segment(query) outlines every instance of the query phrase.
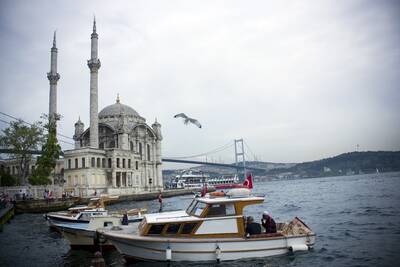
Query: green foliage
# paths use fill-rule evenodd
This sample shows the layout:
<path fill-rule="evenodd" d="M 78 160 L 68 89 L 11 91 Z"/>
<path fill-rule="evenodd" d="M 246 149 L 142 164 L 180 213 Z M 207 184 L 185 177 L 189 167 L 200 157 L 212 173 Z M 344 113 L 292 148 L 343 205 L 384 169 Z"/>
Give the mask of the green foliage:
<path fill-rule="evenodd" d="M 61 153 L 61 148 L 58 142 L 56 134 L 56 120 L 47 120 L 47 123 L 43 126 L 47 129 L 47 133 L 45 137 L 46 141 L 42 147 L 42 153 L 37 159 L 36 167 L 32 174 L 29 178 L 29 182 L 33 185 L 39 185 L 50 184 L 51 182 L 50 176 L 56 165 L 56 160 L 60 157 Z M 43 115 L 41 119 L 48 119 L 47 115 Z"/>
<path fill-rule="evenodd" d="M 26 125 L 23 121 L 19 120 L 11 122 L 9 127 L 3 130 L 2 135 L 0 135 L 0 146 L 9 149 L 14 150 L 13 156 L 17 159 L 20 170 L 19 175 L 19 184 L 26 184 L 26 178 L 28 174 L 29 168 L 29 164 L 32 157 L 29 151 L 36 150 L 43 140 L 42 129 L 37 122 L 31 125 Z"/>
<path fill-rule="evenodd" d="M 13 176 L 4 171 L 5 170 L 0 169 L 0 182 L 1 186 L 13 186 L 17 185 L 17 181 L 16 177 Z"/>

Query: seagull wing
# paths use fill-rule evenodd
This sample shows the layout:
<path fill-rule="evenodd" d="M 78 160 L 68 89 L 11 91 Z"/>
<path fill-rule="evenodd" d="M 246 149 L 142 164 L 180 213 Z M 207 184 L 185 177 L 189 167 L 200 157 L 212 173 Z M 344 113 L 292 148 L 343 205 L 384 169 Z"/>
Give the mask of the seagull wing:
<path fill-rule="evenodd" d="M 195 119 L 193 119 L 189 118 L 189 121 L 193 124 L 200 128 L 202 128 L 201 124 Z"/>
<path fill-rule="evenodd" d="M 180 118 L 178 117 L 186 119 L 188 118 L 184 113 L 181 113 L 177 114 L 173 117 L 176 118 Z"/>

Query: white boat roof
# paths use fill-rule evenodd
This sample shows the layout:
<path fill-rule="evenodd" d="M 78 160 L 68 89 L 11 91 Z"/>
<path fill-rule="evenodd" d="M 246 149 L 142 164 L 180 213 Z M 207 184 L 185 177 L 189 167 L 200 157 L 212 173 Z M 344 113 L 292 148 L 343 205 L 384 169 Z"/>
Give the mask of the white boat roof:
<path fill-rule="evenodd" d="M 263 197 L 252 196 L 246 197 L 230 197 L 227 196 L 223 197 L 212 197 L 214 198 L 208 197 L 201 197 L 197 198 L 198 201 L 203 202 L 208 204 L 223 203 L 239 202 L 244 201 L 263 201 L 266 199 Z"/>
<path fill-rule="evenodd" d="M 178 211 L 167 212 L 148 214 L 144 215 L 145 218 L 147 223 L 159 223 L 178 222 L 176 223 L 187 221 L 194 221 L 201 220 L 197 217 L 188 215 L 185 210 L 182 210 Z"/>

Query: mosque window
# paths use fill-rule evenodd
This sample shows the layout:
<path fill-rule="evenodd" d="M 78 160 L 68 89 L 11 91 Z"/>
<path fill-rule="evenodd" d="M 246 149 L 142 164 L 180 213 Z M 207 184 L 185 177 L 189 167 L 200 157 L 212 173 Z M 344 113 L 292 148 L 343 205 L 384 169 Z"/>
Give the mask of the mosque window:
<path fill-rule="evenodd" d="M 78 158 L 75 158 L 75 166 L 74 166 L 76 170 L 78 167 Z"/>
<path fill-rule="evenodd" d="M 126 168 L 126 160 L 125 159 L 126 158 L 122 159 L 122 168 Z"/>
<path fill-rule="evenodd" d="M 128 167 L 130 170 L 131 166 L 131 159 L 128 159 Z"/>
<path fill-rule="evenodd" d="M 126 187 L 127 185 L 126 181 L 127 182 L 126 172 L 122 172 L 122 186 Z"/>
<path fill-rule="evenodd" d="M 136 160 L 135 165 L 137 171 L 139 169 L 138 165 L 138 161 L 137 162 Z"/>
<path fill-rule="evenodd" d="M 106 166 L 106 162 L 105 158 L 102 158 L 102 168 L 105 168 Z"/>
<path fill-rule="evenodd" d="M 121 187 L 121 172 L 116 172 L 116 185 L 117 187 Z"/>
<path fill-rule="evenodd" d="M 117 158 L 117 168 L 120 168 L 120 158 Z"/>
<path fill-rule="evenodd" d="M 110 157 L 108 160 L 108 168 L 111 168 L 112 166 L 112 161 Z"/>
<path fill-rule="evenodd" d="M 134 149 L 133 142 L 130 142 L 130 150 L 133 151 Z"/>
<path fill-rule="evenodd" d="M 140 159 L 142 159 L 142 143 L 139 143 L 139 151 Z"/>
<path fill-rule="evenodd" d="M 82 158 L 82 168 L 85 168 L 86 166 L 85 162 L 85 158 Z"/>
<path fill-rule="evenodd" d="M 100 162 L 100 158 L 97 158 L 97 167 L 100 168 L 101 167 Z"/>
<path fill-rule="evenodd" d="M 71 169 L 71 159 L 68 159 L 68 169 Z M 14 173 L 14 170 L 13 171 Z"/>
<path fill-rule="evenodd" d="M 91 167 L 95 167 L 95 159 L 93 156 L 91 159 Z"/>
<path fill-rule="evenodd" d="M 147 159 L 149 162 L 151 157 L 150 152 L 150 146 L 151 145 L 147 144 Z"/>

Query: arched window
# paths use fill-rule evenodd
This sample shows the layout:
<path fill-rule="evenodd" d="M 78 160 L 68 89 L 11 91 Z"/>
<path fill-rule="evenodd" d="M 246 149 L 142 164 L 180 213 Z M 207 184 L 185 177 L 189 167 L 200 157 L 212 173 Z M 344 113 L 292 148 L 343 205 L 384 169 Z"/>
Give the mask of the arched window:
<path fill-rule="evenodd" d="M 147 160 L 150 161 L 151 159 L 150 148 L 150 144 L 147 144 Z"/>
<path fill-rule="evenodd" d="M 130 150 L 133 151 L 134 150 L 134 146 L 132 140 L 130 143 Z"/>
<path fill-rule="evenodd" d="M 141 160 L 142 158 L 142 143 L 139 143 L 139 153 Z"/>
<path fill-rule="evenodd" d="M 108 160 L 108 168 L 111 168 L 112 166 L 112 161 L 110 157 Z"/>

